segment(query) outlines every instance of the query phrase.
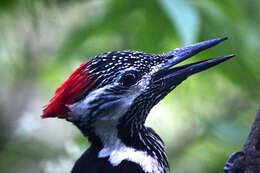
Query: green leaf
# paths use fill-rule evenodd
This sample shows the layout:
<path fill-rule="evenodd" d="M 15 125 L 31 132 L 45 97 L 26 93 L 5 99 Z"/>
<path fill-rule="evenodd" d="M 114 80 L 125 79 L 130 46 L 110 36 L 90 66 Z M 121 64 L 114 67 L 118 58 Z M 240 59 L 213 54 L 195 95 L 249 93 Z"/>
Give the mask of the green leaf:
<path fill-rule="evenodd" d="M 168 14 L 171 20 L 175 25 L 183 42 L 183 44 L 188 44 L 196 41 L 197 39 L 200 26 L 200 19 L 198 14 L 197 9 L 190 5 L 188 1 L 186 0 L 161 0 L 160 2 Z"/>

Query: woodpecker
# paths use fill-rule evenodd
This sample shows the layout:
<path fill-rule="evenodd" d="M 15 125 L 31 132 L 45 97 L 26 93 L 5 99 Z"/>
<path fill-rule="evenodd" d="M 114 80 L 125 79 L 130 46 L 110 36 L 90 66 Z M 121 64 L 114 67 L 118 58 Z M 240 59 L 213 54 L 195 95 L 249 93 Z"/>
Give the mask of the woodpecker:
<path fill-rule="evenodd" d="M 72 169 L 72 173 L 169 173 L 169 166 L 164 148 L 163 140 L 150 128 L 144 125 L 146 119 L 151 109 L 170 92 L 189 76 L 207 69 L 225 61 L 236 55 L 230 55 L 201 61 L 185 65 L 175 66 L 185 60 L 204 50 L 214 46 L 227 39 L 226 37 L 202 42 L 177 49 L 167 54 L 151 54 L 133 51 L 118 51 L 105 53 L 95 57 L 89 61 L 82 64 L 56 91 L 55 96 L 51 99 L 49 104 L 44 108 L 42 118 L 56 117 L 65 119 L 78 127 L 78 128 L 89 141 L 91 145 L 76 162 Z"/>

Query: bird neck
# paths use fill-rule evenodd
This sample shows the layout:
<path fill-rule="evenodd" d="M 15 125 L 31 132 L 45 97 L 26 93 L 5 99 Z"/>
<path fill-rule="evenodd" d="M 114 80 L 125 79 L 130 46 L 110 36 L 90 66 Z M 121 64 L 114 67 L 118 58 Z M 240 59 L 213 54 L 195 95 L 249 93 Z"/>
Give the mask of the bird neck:
<path fill-rule="evenodd" d="M 169 168 L 166 154 L 163 147 L 163 143 L 159 136 L 150 128 L 145 127 L 143 124 L 132 124 L 134 123 L 126 124 L 118 124 L 114 122 L 103 122 L 99 121 L 101 122 L 96 123 L 94 133 L 96 137 L 95 140 L 92 140 L 92 147 L 95 147 L 98 151 L 97 158 L 108 158 L 108 160 L 112 166 L 118 166 L 122 161 L 126 160 L 135 163 L 139 165 L 147 172 L 168 172 Z"/>
<path fill-rule="evenodd" d="M 156 159 L 163 171 L 159 171 L 162 172 L 168 172 L 169 170 L 169 166 L 167 157 L 166 153 L 164 149 L 164 144 L 160 137 L 150 128 L 143 125 L 145 124 L 131 123 L 129 125 L 123 124 L 119 124 L 118 129 L 119 129 L 118 133 L 118 137 L 121 139 L 124 144 L 133 148 L 134 148 L 139 151 L 145 151 L 146 154 L 151 157 Z"/>

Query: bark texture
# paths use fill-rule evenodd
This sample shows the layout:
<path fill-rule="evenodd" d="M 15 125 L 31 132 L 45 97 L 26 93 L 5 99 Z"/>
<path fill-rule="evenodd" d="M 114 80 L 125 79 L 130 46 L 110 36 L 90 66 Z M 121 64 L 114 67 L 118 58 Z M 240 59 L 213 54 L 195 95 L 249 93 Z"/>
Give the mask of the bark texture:
<path fill-rule="evenodd" d="M 246 142 L 242 151 L 234 157 L 232 159 L 232 155 L 229 161 L 231 161 L 231 164 L 229 164 L 229 170 L 224 172 L 231 173 L 260 173 L 260 108 L 253 123 L 253 124 L 251 128 L 251 131 Z"/>

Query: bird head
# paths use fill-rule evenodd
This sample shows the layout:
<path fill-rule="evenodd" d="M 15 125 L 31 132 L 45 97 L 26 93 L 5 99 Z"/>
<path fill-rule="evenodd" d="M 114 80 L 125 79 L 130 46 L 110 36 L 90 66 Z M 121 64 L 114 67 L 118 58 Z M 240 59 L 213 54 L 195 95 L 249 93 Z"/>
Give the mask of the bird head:
<path fill-rule="evenodd" d="M 216 45 L 228 38 L 221 38 L 199 43 L 176 49 L 169 53 L 160 55 L 129 51 L 123 51 L 111 52 L 100 55 L 81 65 L 56 91 L 55 95 L 50 102 L 45 108 L 42 117 L 45 118 L 52 117 L 65 118 L 77 125 L 80 129 L 84 129 L 85 134 L 103 124 L 109 125 L 128 124 L 142 125 L 152 107 L 156 104 L 188 77 L 196 73 L 200 72 L 227 60 L 235 55 L 232 55 L 211 59 L 180 66 L 175 66 L 179 63 L 187 59 L 204 50 Z"/>

